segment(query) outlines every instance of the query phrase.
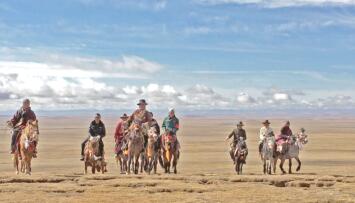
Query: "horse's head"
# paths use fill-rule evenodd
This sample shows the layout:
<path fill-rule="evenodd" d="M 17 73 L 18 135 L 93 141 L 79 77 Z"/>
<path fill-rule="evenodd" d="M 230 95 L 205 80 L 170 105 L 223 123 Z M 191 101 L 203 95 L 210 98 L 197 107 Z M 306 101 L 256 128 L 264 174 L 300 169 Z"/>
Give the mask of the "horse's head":
<path fill-rule="evenodd" d="M 268 149 L 274 149 L 275 144 L 275 140 L 274 137 L 266 137 L 265 139 L 265 143 Z"/>
<path fill-rule="evenodd" d="M 94 148 L 97 146 L 98 146 L 99 140 L 100 140 L 100 136 L 90 136 L 89 141 L 89 145 Z"/>
<path fill-rule="evenodd" d="M 26 127 L 25 128 L 25 132 L 26 132 L 25 134 L 29 137 L 27 138 L 34 139 L 38 139 L 39 131 L 39 129 L 38 120 L 29 120 L 27 123 Z"/>
<path fill-rule="evenodd" d="M 155 127 L 151 127 L 148 131 L 148 138 L 152 141 L 156 142 L 158 140 L 159 136 Z"/>
<path fill-rule="evenodd" d="M 308 136 L 304 134 L 302 134 L 298 136 L 297 141 L 303 145 L 306 145 L 308 142 Z"/>

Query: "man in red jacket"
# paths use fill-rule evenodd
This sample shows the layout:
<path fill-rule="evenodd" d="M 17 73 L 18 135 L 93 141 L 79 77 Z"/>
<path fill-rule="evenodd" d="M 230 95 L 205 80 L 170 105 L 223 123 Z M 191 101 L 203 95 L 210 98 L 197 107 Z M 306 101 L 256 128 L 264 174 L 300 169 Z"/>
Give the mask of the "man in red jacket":
<path fill-rule="evenodd" d="M 121 116 L 116 128 L 114 137 L 115 143 L 115 154 L 118 155 L 122 152 L 122 147 L 124 139 L 124 136 L 128 129 L 128 122 L 127 122 L 129 117 L 128 117 L 126 113 L 125 113 Z"/>
<path fill-rule="evenodd" d="M 10 153 L 12 154 L 15 153 L 16 149 L 16 142 L 21 132 L 26 126 L 28 121 L 31 120 L 33 121 L 36 120 L 36 116 L 34 112 L 31 109 L 30 99 L 24 99 L 23 102 L 22 107 L 14 114 L 12 119 L 9 121 L 7 121 L 7 124 L 13 128 L 11 143 L 11 149 Z M 37 154 L 36 148 L 33 157 L 36 158 L 36 152 Z M 36 142 L 35 145 L 37 144 Z"/>

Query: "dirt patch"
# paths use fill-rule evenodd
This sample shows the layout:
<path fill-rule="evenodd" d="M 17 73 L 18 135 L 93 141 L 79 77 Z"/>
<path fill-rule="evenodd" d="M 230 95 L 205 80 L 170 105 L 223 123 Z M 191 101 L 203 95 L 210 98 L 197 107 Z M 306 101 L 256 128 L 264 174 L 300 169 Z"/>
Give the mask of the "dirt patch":
<path fill-rule="evenodd" d="M 0 184 L 11 183 L 58 183 L 66 181 L 68 179 L 56 178 L 52 178 L 48 179 L 44 178 L 38 179 L 30 179 L 14 178 L 9 178 L 11 179 L 0 180 Z"/>
<path fill-rule="evenodd" d="M 296 187 L 309 188 L 311 185 L 312 184 L 308 182 L 296 181 L 291 181 L 293 182 L 289 182 L 284 185 L 287 187 Z"/>
<path fill-rule="evenodd" d="M 115 184 L 111 186 L 114 187 L 122 187 L 137 188 L 151 187 L 155 187 L 159 184 L 157 183 L 130 183 L 126 184 Z"/>

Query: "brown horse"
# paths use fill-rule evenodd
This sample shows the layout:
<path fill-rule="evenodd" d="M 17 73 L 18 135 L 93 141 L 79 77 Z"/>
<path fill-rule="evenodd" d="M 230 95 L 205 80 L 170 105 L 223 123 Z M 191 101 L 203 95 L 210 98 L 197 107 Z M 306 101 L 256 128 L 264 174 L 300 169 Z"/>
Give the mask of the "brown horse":
<path fill-rule="evenodd" d="M 162 136 L 163 142 L 163 151 L 164 165 L 165 173 L 170 173 L 170 170 L 171 166 L 173 167 L 175 175 L 177 172 L 177 164 L 180 154 L 180 153 L 177 147 L 177 141 L 176 136 L 173 136 L 167 133 L 168 134 L 166 134 Z"/>
<path fill-rule="evenodd" d="M 115 158 L 116 160 L 116 164 L 120 169 L 120 173 L 123 174 L 127 172 L 127 168 L 128 154 L 128 148 L 127 150 L 128 144 L 127 142 L 128 138 L 127 133 L 126 133 L 123 138 L 122 143 L 120 146 L 121 148 L 119 154 L 117 154 Z"/>
<path fill-rule="evenodd" d="M 107 170 L 106 169 L 106 163 L 103 158 L 101 158 L 98 156 L 99 152 L 99 143 L 100 137 L 98 136 L 90 136 L 90 137 L 87 143 L 86 144 L 84 154 L 84 171 L 86 175 L 87 173 L 87 168 L 90 166 L 92 168 L 92 172 L 94 175 L 96 171 L 99 172 L 101 171 L 103 175 Z"/>
<path fill-rule="evenodd" d="M 242 138 L 241 140 L 239 140 L 234 153 L 235 165 L 235 169 L 238 175 L 240 175 L 242 174 L 243 166 L 246 162 L 246 158 L 248 154 L 248 149 L 245 147 L 242 146 L 246 146 L 245 142 Z"/>
<path fill-rule="evenodd" d="M 135 174 L 138 174 L 139 168 L 139 159 L 143 150 L 144 145 L 142 127 L 139 123 L 134 123 L 130 128 L 128 134 L 128 161 L 127 174 L 130 174 L 132 168 Z"/>
<path fill-rule="evenodd" d="M 159 137 L 155 127 L 153 127 L 148 130 L 148 140 L 146 152 L 147 162 L 148 166 L 147 171 L 149 175 L 154 168 L 154 174 L 156 174 L 157 170 L 158 157 L 159 155 L 157 150 L 156 147 Z"/>
<path fill-rule="evenodd" d="M 38 137 L 39 133 L 38 126 L 38 122 L 36 119 L 35 121 L 29 120 L 26 125 L 26 126 L 21 132 L 20 139 L 19 137 L 18 149 L 14 154 L 13 160 L 14 162 L 14 166 L 16 170 L 16 174 L 19 174 L 19 168 L 22 173 L 27 173 L 25 174 L 31 175 L 31 163 L 33 155 L 34 152 L 36 147 L 36 143 L 38 143 Z M 20 157 L 22 158 L 20 161 Z"/>

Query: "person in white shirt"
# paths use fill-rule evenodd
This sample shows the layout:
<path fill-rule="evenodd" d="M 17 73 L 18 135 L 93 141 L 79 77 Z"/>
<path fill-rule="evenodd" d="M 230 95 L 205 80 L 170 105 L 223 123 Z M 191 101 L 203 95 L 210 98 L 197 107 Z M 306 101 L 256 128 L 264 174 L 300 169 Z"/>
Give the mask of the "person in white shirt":
<path fill-rule="evenodd" d="M 273 130 L 270 126 L 271 122 L 270 124 L 269 120 L 265 120 L 262 124 L 263 124 L 263 126 L 260 130 L 259 137 L 259 153 L 261 153 L 262 148 L 264 139 L 265 137 L 274 136 L 275 136 Z"/>

